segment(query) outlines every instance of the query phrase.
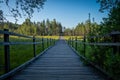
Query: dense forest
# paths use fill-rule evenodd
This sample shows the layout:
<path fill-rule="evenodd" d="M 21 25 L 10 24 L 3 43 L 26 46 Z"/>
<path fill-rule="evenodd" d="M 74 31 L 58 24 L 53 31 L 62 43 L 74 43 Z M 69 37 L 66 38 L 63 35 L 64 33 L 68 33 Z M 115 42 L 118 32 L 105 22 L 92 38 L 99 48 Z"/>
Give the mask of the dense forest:
<path fill-rule="evenodd" d="M 59 36 L 62 32 L 62 27 L 61 23 L 57 22 L 54 18 L 51 22 L 48 18 L 46 21 L 44 20 L 41 22 L 31 22 L 30 19 L 26 19 L 21 25 L 17 24 L 15 24 L 8 22 L 2 23 L 0 24 L 0 28 L 1 30 L 5 29 L 9 29 L 9 31 L 15 32 L 21 34 L 28 35 L 32 35 L 30 36 L 35 35 L 45 36 L 48 35 L 50 36 L 55 35 Z"/>

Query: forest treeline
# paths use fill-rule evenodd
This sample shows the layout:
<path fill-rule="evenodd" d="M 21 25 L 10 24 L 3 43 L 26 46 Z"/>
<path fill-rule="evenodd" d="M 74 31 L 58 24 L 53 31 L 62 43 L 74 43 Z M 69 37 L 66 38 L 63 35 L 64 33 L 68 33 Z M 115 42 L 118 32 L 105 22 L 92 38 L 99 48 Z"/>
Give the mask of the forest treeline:
<path fill-rule="evenodd" d="M 73 28 L 67 28 L 63 27 L 61 23 L 57 21 L 55 20 L 57 19 L 53 19 L 51 22 L 49 19 L 41 21 L 42 22 L 31 22 L 31 21 L 30 19 L 26 19 L 21 25 L 12 23 L 10 22 L 4 22 L 0 24 L 0 30 L 7 29 L 9 29 L 9 31 L 18 33 L 20 34 L 29 35 L 34 36 L 32 35 L 46 36 L 50 36 L 55 35 L 53 36 L 57 35 L 56 36 L 62 35 L 67 36 L 83 36 L 84 34 L 84 30 L 86 33 L 87 34 L 88 34 L 91 28 L 91 26 L 95 28 L 97 28 L 99 25 L 95 22 L 92 23 L 88 20 L 87 19 L 85 23 L 81 22 L 83 23 L 79 23 Z"/>
<path fill-rule="evenodd" d="M 46 21 L 44 20 L 40 22 L 31 22 L 31 20 L 30 19 L 26 19 L 21 25 L 10 23 L 12 22 L 7 23 L 9 22 L 2 23 L 0 24 L 0 28 L 1 30 L 5 29 L 9 29 L 9 31 L 15 32 L 21 34 L 33 36 L 34 35 L 45 36 L 49 35 L 50 36 L 55 35 L 59 36 L 62 32 L 62 27 L 61 23 L 57 22 L 56 19 L 53 19 L 51 22 L 48 18 Z"/>

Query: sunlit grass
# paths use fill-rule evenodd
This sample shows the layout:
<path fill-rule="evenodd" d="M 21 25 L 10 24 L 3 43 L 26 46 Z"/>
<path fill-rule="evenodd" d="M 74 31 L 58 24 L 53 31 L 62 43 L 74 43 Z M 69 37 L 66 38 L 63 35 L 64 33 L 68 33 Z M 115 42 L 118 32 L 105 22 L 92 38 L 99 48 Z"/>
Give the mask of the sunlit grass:
<path fill-rule="evenodd" d="M 36 38 L 43 38 L 54 39 L 58 40 L 59 38 L 59 36 L 36 36 Z"/>
<path fill-rule="evenodd" d="M 76 38 L 77 37 L 78 40 L 82 40 L 83 38 L 83 36 L 68 36 L 63 36 L 65 40 L 67 40 L 71 39 L 71 38 L 75 40 Z"/>

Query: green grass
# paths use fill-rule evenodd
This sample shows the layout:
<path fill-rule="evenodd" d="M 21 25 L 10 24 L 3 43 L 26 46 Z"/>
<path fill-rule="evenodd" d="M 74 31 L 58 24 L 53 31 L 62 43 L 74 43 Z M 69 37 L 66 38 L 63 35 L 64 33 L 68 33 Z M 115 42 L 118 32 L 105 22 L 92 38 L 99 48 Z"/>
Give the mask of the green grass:
<path fill-rule="evenodd" d="M 11 70 L 19 66 L 32 58 L 33 58 L 34 54 L 33 56 L 33 45 L 10 45 L 10 66 Z M 0 75 L 4 74 L 5 70 L 4 72 L 4 46 L 0 46 Z M 16 37 L 12 36 L 11 38 L 10 36 L 10 41 L 13 42 L 32 42 L 32 39 L 20 38 L 22 37 Z M 37 44 L 36 47 L 36 55 L 40 54 L 43 50 L 42 45 L 43 44 Z M 49 44 L 48 46 L 46 41 L 45 43 L 44 41 L 44 49 L 48 48 L 48 47 L 52 45 Z M 2 39 L 4 38 L 0 38 L 0 42 L 4 41 Z M 42 40 L 40 39 L 41 40 L 36 40 L 37 42 Z M 53 46 L 53 41 L 52 44 Z"/>
<path fill-rule="evenodd" d="M 54 39 L 58 40 L 59 38 L 59 36 L 36 36 L 36 38 L 46 38 L 51 39 L 49 38 Z"/>
<path fill-rule="evenodd" d="M 33 49 L 32 45 L 14 45 L 10 47 L 10 57 L 11 69 L 15 68 L 16 67 L 25 62 L 33 57 Z"/>
<path fill-rule="evenodd" d="M 73 38 L 75 40 L 76 37 L 77 37 L 78 40 L 82 40 L 83 38 L 83 36 L 68 36 L 63 36 L 65 40 L 67 40 L 71 38 Z"/>

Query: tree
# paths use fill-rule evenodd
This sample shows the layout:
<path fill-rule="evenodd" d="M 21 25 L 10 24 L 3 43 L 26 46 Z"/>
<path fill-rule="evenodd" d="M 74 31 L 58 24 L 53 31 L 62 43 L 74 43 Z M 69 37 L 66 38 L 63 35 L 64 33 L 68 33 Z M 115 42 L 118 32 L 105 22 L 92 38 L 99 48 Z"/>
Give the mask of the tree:
<path fill-rule="evenodd" d="M 82 23 L 78 23 L 78 24 L 75 29 L 75 35 L 79 36 L 84 35 L 84 26 L 86 26 Z"/>
<path fill-rule="evenodd" d="M 3 12 L 4 11 L 0 10 L 0 23 L 4 22 L 3 21 Z"/>
<path fill-rule="evenodd" d="M 12 0 L 12 3 L 14 5 L 10 5 L 10 2 L 11 0 L 0 0 L 0 4 L 5 3 L 6 3 L 6 4 L 8 7 L 10 11 L 13 15 L 12 15 L 16 20 L 17 22 L 17 17 L 28 16 L 29 18 L 32 17 L 32 13 L 33 14 L 35 9 L 37 9 L 39 12 L 42 7 L 43 9 L 44 2 L 47 0 Z M 2 15 L 3 11 L 1 9 L 0 12 L 0 21 L 2 17 L 3 20 L 3 13 Z"/>
<path fill-rule="evenodd" d="M 18 33 L 28 35 L 36 35 L 36 28 L 34 24 L 29 20 L 31 19 L 26 19 L 24 23 L 23 21 L 23 23 L 17 30 Z"/>
<path fill-rule="evenodd" d="M 97 0 L 98 3 L 100 3 L 100 7 L 99 11 L 104 12 L 106 10 L 111 10 L 114 6 L 114 8 L 117 7 L 118 4 L 119 6 L 120 0 Z"/>
<path fill-rule="evenodd" d="M 45 20 L 43 20 L 40 25 L 41 30 L 40 28 L 41 34 L 42 35 L 44 35 L 42 36 L 46 35 L 46 29 Z"/>
<path fill-rule="evenodd" d="M 37 35 L 41 35 L 40 29 L 41 30 L 40 28 L 40 24 L 42 23 L 38 22 L 37 21 L 36 28 L 36 33 Z"/>
<path fill-rule="evenodd" d="M 51 33 L 51 24 L 48 18 L 46 22 L 47 34 L 50 35 L 51 35 L 52 31 Z"/>
<path fill-rule="evenodd" d="M 71 36 L 72 34 L 72 30 L 70 28 L 66 28 L 64 31 L 64 35 L 67 36 Z"/>
<path fill-rule="evenodd" d="M 109 33 L 113 31 L 120 31 L 119 22 L 120 24 L 120 14 L 119 16 L 120 12 L 120 0 L 98 0 L 98 1 L 101 5 L 100 9 L 101 11 L 105 10 L 109 10 L 108 18 L 104 18 L 102 23 L 102 27 L 103 26 L 105 27 L 101 30 L 104 30 L 101 32 L 105 32 Z"/>

